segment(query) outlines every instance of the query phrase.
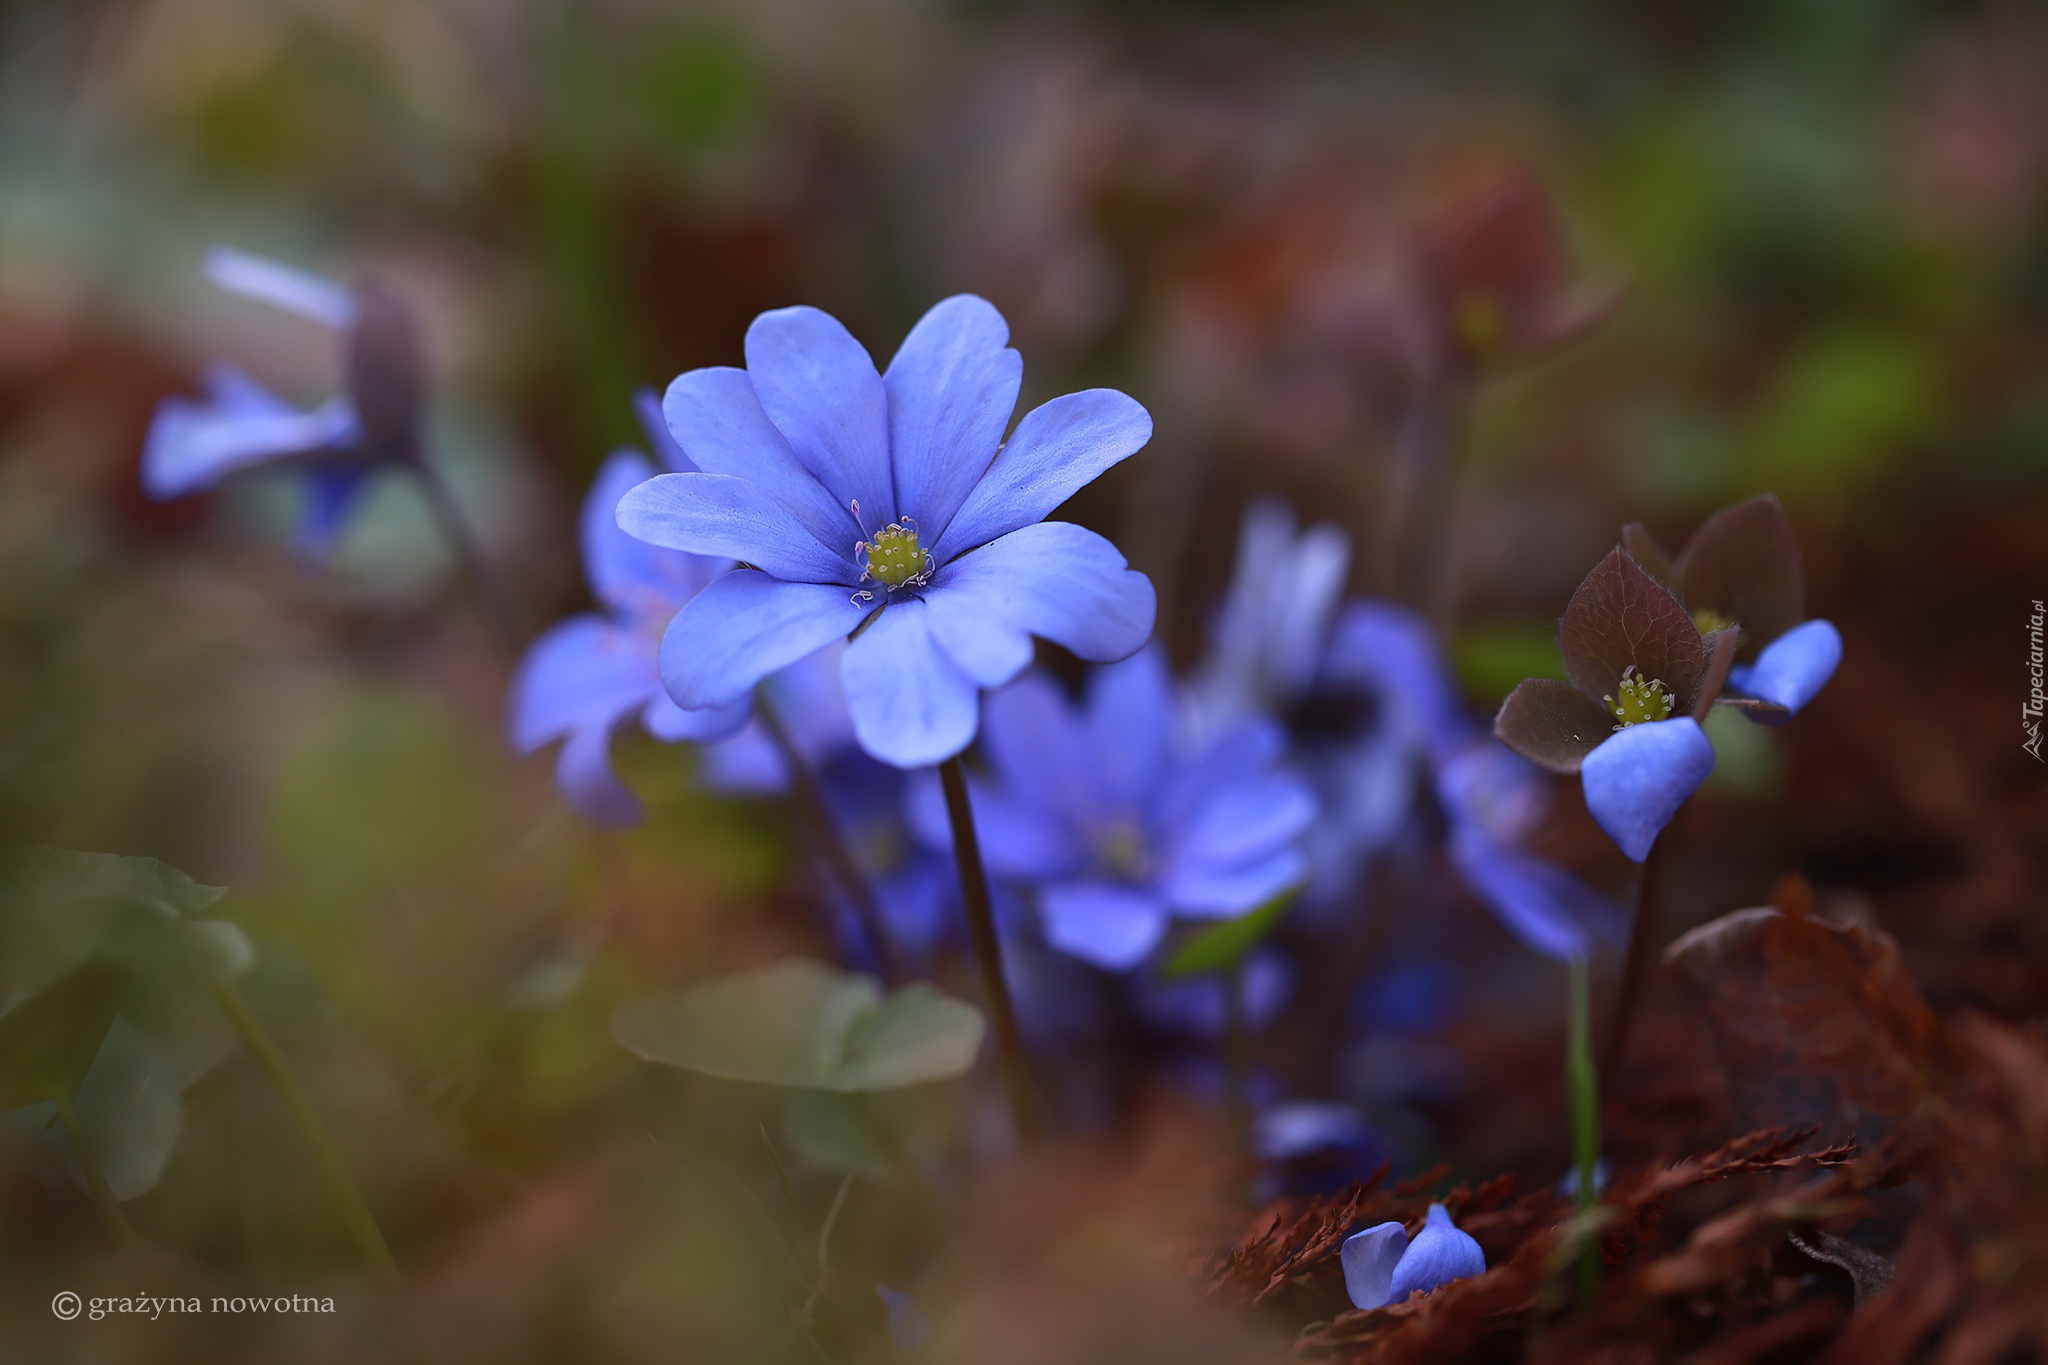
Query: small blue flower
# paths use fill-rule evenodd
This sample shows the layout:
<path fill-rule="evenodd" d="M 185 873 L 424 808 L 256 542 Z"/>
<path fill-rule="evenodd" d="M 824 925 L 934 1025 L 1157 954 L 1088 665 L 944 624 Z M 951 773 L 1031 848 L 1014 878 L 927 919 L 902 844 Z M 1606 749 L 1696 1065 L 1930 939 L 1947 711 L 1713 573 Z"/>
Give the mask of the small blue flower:
<path fill-rule="evenodd" d="M 1111 971 L 1135 967 L 1158 943 L 1172 917 L 1227 919 L 1246 912 L 1303 880 L 1307 864 L 1297 844 L 1317 811 L 1308 785 L 1277 766 L 1285 743 L 1272 723 L 1250 719 L 1192 755 L 1177 751 L 1169 731 L 1174 699 L 1163 657 L 1155 647 L 1091 676 L 1084 705 L 1073 706 L 1049 677 L 1033 673 L 989 697 L 983 737 L 992 781 L 976 785 L 975 807 L 984 853 L 991 873 L 1035 884 L 1044 934 L 1053 947 Z M 934 783 L 914 789 L 913 818 L 922 835 L 943 848 L 949 837 Z"/>
<path fill-rule="evenodd" d="M 1348 1294 L 1356 1308 L 1368 1310 L 1404 1301 L 1414 1292 L 1427 1292 L 1455 1280 L 1485 1273 L 1485 1257 L 1477 1242 L 1454 1225 L 1443 1204 L 1430 1204 L 1423 1228 L 1410 1241 L 1401 1222 L 1385 1222 L 1347 1237 L 1340 1253 Z"/>
<path fill-rule="evenodd" d="M 294 539 L 297 550 L 312 559 L 329 552 L 375 460 L 399 455 L 399 451 L 373 450 L 354 394 L 344 393 L 306 411 L 273 394 L 232 364 L 218 363 L 206 370 L 202 401 L 173 396 L 161 402 L 145 441 L 141 471 L 144 490 L 151 498 L 166 500 L 210 488 L 231 473 L 260 465 L 287 463 L 305 475 L 306 493 Z M 206 258 L 205 273 L 220 287 L 296 314 L 342 334 L 354 350 L 362 308 L 357 292 L 274 261 L 218 246 Z"/>
<path fill-rule="evenodd" d="M 898 1350 L 911 1351 L 920 1349 L 929 1338 L 931 1327 L 930 1321 L 911 1296 L 876 1284 L 875 1292 L 887 1308 L 892 1343 Z"/>
<path fill-rule="evenodd" d="M 1770 716 L 1764 723 L 1781 722 L 1802 709 L 1830 679 L 1840 663 L 1843 648 L 1839 631 L 1831 622 L 1816 618 L 1799 624 L 1765 645 L 1754 664 L 1737 664 L 1730 670 L 1729 682 L 1736 690 L 1784 709 L 1783 717 Z"/>
<path fill-rule="evenodd" d="M 581 815 L 601 824 L 626 825 L 642 819 L 642 805 L 614 774 L 609 757 L 610 737 L 619 724 L 635 716 L 649 733 L 665 741 L 712 741 L 732 734 L 748 717 L 752 700 L 745 694 L 720 708 L 687 712 L 673 703 L 662 686 L 657 663 L 661 634 L 680 608 L 730 567 L 730 562 L 652 547 L 624 534 L 616 525 L 615 508 L 626 491 L 654 476 L 654 468 L 637 452 L 622 449 L 605 464 L 586 499 L 579 523 L 586 577 L 602 610 L 567 618 L 536 640 L 520 663 L 509 689 L 507 723 L 514 749 L 526 754 L 557 738 L 566 739 L 557 762 L 556 781 L 565 798 Z"/>
<path fill-rule="evenodd" d="M 960 753 L 977 732 L 979 690 L 1006 684 L 1030 664 L 1034 634 L 1099 663 L 1126 658 L 1149 638 L 1156 606 L 1152 586 L 1096 533 L 1042 518 L 1151 437 L 1146 410 L 1112 389 L 1068 394 L 1027 413 L 1006 442 L 1003 436 L 1021 384 L 1021 359 L 1006 346 L 1008 326 L 987 301 L 962 294 L 934 306 L 913 329 L 884 374 L 838 321 L 811 307 L 786 308 L 758 316 L 746 335 L 747 369 L 695 369 L 671 383 L 663 404 L 670 432 L 702 472 L 657 477 L 620 505 L 620 525 L 649 543 L 743 562 L 679 612 L 662 646 L 661 669 L 671 696 L 688 707 L 722 707 L 767 675 L 851 633 L 841 671 L 859 742 L 871 755 L 903 768 L 933 764 Z"/>

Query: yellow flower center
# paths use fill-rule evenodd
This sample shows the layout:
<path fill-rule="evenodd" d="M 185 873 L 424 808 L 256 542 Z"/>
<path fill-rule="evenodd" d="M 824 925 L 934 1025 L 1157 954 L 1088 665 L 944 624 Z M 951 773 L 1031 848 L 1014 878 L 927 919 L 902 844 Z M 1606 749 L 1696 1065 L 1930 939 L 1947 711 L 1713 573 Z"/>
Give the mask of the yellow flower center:
<path fill-rule="evenodd" d="M 864 554 L 864 576 L 878 581 L 893 589 L 909 582 L 922 583 L 927 575 L 928 556 L 921 546 L 917 531 L 907 518 L 902 522 L 883 526 L 871 541 L 856 547 L 858 553 Z"/>
<path fill-rule="evenodd" d="M 1630 665 L 1625 671 L 1617 687 L 1618 696 L 1606 695 L 1601 699 L 1619 722 L 1614 728 L 1616 732 L 1638 723 L 1661 721 L 1669 718 L 1675 705 L 1675 696 L 1657 679 L 1645 680 L 1636 675 L 1634 666 Z"/>

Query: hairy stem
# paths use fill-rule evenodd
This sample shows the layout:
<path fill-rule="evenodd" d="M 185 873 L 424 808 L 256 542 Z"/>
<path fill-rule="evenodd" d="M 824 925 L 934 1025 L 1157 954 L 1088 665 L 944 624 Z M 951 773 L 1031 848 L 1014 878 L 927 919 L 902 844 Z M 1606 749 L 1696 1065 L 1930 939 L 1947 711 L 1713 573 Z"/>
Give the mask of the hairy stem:
<path fill-rule="evenodd" d="M 1596 1200 L 1596 1173 L 1600 1143 L 1598 1080 L 1591 1047 L 1590 1002 L 1590 972 L 1586 956 L 1580 952 L 1569 959 L 1569 1019 L 1567 1069 L 1572 1131 L 1572 1145 L 1576 1180 L 1575 1205 L 1581 1213 L 1591 1209 Z M 1600 1241 L 1597 1232 L 1589 1235 L 1580 1253 L 1579 1275 L 1581 1299 L 1589 1304 L 1597 1293 L 1600 1275 Z"/>
<path fill-rule="evenodd" d="M 316 1157 L 322 1178 L 349 1234 L 365 1264 L 380 1274 L 395 1274 L 397 1269 L 382 1235 L 348 1172 L 336 1145 L 280 1050 L 232 986 L 224 983 L 213 988 L 215 998 L 280 1095 Z"/>
<path fill-rule="evenodd" d="M 56 1102 L 65 1131 L 86 1179 L 100 1219 L 118 1247 L 124 1251 L 138 1249 L 143 1243 L 127 1221 L 94 1152 L 76 1108 L 75 1095 L 70 1089 L 59 1091 Z"/>
<path fill-rule="evenodd" d="M 504 647 L 515 656 L 525 645 L 525 633 L 517 604 L 504 580 L 494 571 L 484 556 L 446 481 L 424 456 L 406 462 L 417 479 L 441 535 L 456 559 L 461 572 L 488 623 Z"/>
<path fill-rule="evenodd" d="M 798 818 L 830 880 L 836 883 L 852 906 L 873 951 L 881 976 L 892 986 L 904 979 L 894 943 L 887 931 L 871 887 L 833 821 L 818 778 L 798 750 L 763 687 L 755 690 L 755 715 L 782 760 L 790 778 L 791 796 Z"/>
<path fill-rule="evenodd" d="M 1019 1135 L 1028 1146 L 1037 1143 L 1040 1129 L 1027 1061 L 1002 966 L 986 874 L 981 856 L 964 774 L 957 755 L 939 764 L 961 885 L 963 907 Z"/>
<path fill-rule="evenodd" d="M 1616 1081 L 1625 1056 L 1633 1014 L 1649 970 L 1649 960 L 1657 933 L 1658 909 L 1674 831 L 1669 824 L 1655 840 L 1638 877 L 1636 899 L 1620 989 L 1601 1061 L 1601 1073 Z"/>

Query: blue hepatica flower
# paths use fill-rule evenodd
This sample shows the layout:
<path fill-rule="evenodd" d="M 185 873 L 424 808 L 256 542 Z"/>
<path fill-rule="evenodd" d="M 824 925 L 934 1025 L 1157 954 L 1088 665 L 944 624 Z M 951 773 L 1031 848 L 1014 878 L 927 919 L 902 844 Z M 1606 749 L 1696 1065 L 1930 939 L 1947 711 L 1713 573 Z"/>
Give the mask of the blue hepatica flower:
<path fill-rule="evenodd" d="M 556 783 L 578 813 L 601 824 L 635 824 L 642 816 L 641 804 L 612 771 L 608 750 L 613 730 L 631 717 L 662 741 L 711 741 L 731 735 L 748 718 L 751 697 L 746 693 L 718 708 L 689 712 L 675 705 L 663 688 L 657 662 L 662 633 L 679 610 L 731 567 L 731 561 L 656 548 L 626 535 L 616 525 L 615 510 L 624 493 L 655 475 L 645 457 L 625 449 L 605 464 L 585 501 L 579 527 L 586 577 L 602 610 L 569 617 L 546 632 L 528 650 L 511 682 L 507 720 L 512 743 L 519 752 L 528 753 L 556 739 L 566 739 L 557 762 Z"/>
<path fill-rule="evenodd" d="M 1763 647 L 1754 663 L 1737 663 L 1730 669 L 1729 684 L 1740 692 L 1783 710 L 1785 720 L 1802 709 L 1821 689 L 1840 665 L 1843 647 L 1838 629 L 1825 619 L 1812 619 L 1798 624 Z M 1763 723 L 1772 723 L 1775 717 L 1768 711 L 1762 712 Z"/>
<path fill-rule="evenodd" d="M 1423 1226 L 1411 1241 L 1402 1223 L 1389 1221 L 1351 1235 L 1342 1246 L 1340 1256 L 1349 1296 L 1355 1307 L 1366 1311 L 1401 1302 L 1415 1292 L 1427 1292 L 1452 1281 L 1485 1273 L 1485 1256 L 1475 1240 L 1455 1226 L 1443 1204 L 1430 1204 Z"/>
<path fill-rule="evenodd" d="M 231 363 L 216 363 L 204 373 L 205 398 L 170 397 L 160 404 L 146 439 L 140 471 L 144 490 L 152 499 L 169 499 L 208 489 L 233 472 L 264 465 L 288 465 L 303 476 L 306 491 L 294 540 L 300 552 L 315 559 L 329 552 L 376 461 L 415 459 L 412 427 L 418 408 L 417 338 L 410 316 L 388 293 L 350 290 L 318 276 L 247 253 L 216 246 L 205 259 L 206 274 L 219 287 L 291 312 L 340 334 L 349 352 L 350 390 L 305 410 L 274 394 Z M 358 400 L 357 387 L 372 391 L 368 404 Z"/>
<path fill-rule="evenodd" d="M 1298 844 L 1317 812 L 1313 793 L 1302 780 L 1278 766 L 1285 740 L 1272 722 L 1252 717 L 1193 754 L 1178 753 L 1170 732 L 1174 698 L 1164 661 L 1156 647 L 1091 675 L 1084 704 L 1072 705 L 1052 679 L 1034 672 L 989 697 L 983 740 L 991 781 L 973 783 L 983 850 L 991 873 L 1033 883 L 1046 940 L 1058 950 L 1112 971 L 1135 967 L 1158 944 L 1172 918 L 1224 919 L 1245 913 L 1302 880 L 1307 866 Z M 934 783 L 914 791 L 913 819 L 922 834 L 942 848 L 949 836 Z"/>
<path fill-rule="evenodd" d="M 979 689 L 1005 685 L 1030 664 L 1034 634 L 1099 663 L 1127 658 L 1150 636 L 1156 606 L 1152 585 L 1093 531 L 1042 519 L 1080 488 L 1150 439 L 1151 419 L 1134 400 L 1110 389 L 1068 394 L 1028 412 L 1004 441 L 1022 377 L 1003 318 L 984 300 L 962 294 L 934 306 L 911 331 L 884 374 L 838 321 L 811 307 L 765 312 L 746 333 L 746 369 L 708 368 L 678 376 L 663 400 L 670 433 L 702 472 L 664 475 L 631 492 L 619 507 L 620 526 L 651 544 L 742 561 L 679 612 L 662 644 L 661 673 L 672 698 L 689 708 L 723 707 L 774 671 L 852 633 L 841 671 L 858 741 L 871 755 L 902 768 L 929 765 L 959 754 L 977 733 Z"/>

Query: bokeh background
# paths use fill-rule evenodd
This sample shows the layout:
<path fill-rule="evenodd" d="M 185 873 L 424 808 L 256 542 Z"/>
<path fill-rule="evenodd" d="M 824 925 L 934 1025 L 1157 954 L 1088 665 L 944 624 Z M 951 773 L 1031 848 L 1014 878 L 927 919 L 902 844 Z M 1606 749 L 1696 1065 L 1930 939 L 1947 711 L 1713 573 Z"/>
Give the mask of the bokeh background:
<path fill-rule="evenodd" d="M 625 737 L 616 752 L 651 817 L 624 836 L 583 826 L 500 737 L 508 657 L 481 623 L 410 484 L 385 479 L 327 567 L 309 570 L 285 548 L 291 489 L 260 477 L 168 505 L 142 498 L 136 463 L 153 406 L 226 354 L 295 399 L 323 397 L 338 359 L 316 330 L 213 290 L 197 266 L 214 241 L 405 290 L 425 316 L 434 376 L 433 449 L 535 628 L 583 604 L 573 510 L 603 457 L 636 436 L 628 395 L 695 365 L 734 364 L 754 313 L 798 301 L 827 308 L 883 356 L 932 300 L 971 289 L 1003 309 L 1026 361 L 1025 404 L 1087 384 L 1125 388 L 1155 413 L 1157 439 L 1069 507 L 1154 577 L 1175 658 L 1199 654 L 1248 497 L 1270 491 L 1353 537 L 1353 591 L 1408 601 L 1437 622 L 1479 715 L 1526 675 L 1555 674 L 1554 619 L 1625 520 L 1644 519 L 1673 546 L 1723 502 L 1775 490 L 1800 532 L 1812 610 L 1848 640 L 1841 675 L 1793 728 L 1733 731 L 1686 831 L 1670 931 L 1763 898 L 1787 869 L 1873 910 L 1934 1003 L 2028 1021 L 2048 1007 L 2042 892 L 2048 782 L 2020 748 L 2028 605 L 2048 588 L 2048 32 L 2031 6 L 1850 0 L 1761 3 L 938 4 L 931 0 L 103 0 L 0 7 L 0 827 L 8 840 L 157 856 L 214 885 L 261 952 L 245 991 L 301 1071 L 408 1271 L 398 1289 L 362 1279 L 279 1104 L 251 1060 L 230 1056 L 189 1090 L 172 1163 L 131 1215 L 155 1250 L 116 1258 L 82 1196 L 11 1138 L 0 1161 L 0 1355 L 20 1360 L 792 1360 L 792 1284 L 745 1202 L 776 1190 L 757 1130 L 778 1125 L 782 1096 L 649 1068 L 609 1040 L 608 1011 L 627 996 L 824 945 L 786 814 L 695 788 L 684 752 Z M 1256 1329 L 1184 1303 L 1192 1249 L 1229 1234 L 1211 1109 L 1164 1084 L 1042 1171 L 985 1189 L 939 1259 L 891 1210 L 903 1195 L 856 1184 L 841 1225 L 851 1255 L 922 1291 L 972 1359 L 1263 1359 Z M 1477 909 L 1414 930 L 1459 952 L 1396 1059 L 1426 1075 L 1401 1109 L 1400 1158 L 1473 1176 L 1562 1169 L 1561 992 Z M 1415 491 L 1411 418 L 1429 372 L 1416 339 L 1433 254 L 1473 202 L 1524 193 L 1555 218 L 1559 285 L 1621 300 L 1579 339 L 1483 369 L 1442 433 L 1441 486 Z M 332 1318 L 55 1323 L 50 1294 L 249 1292 L 333 1294 Z M 1543 850 L 1619 894 L 1631 873 L 1562 784 Z M 796 1199 L 815 1213 L 838 1181 L 798 1169 Z"/>

